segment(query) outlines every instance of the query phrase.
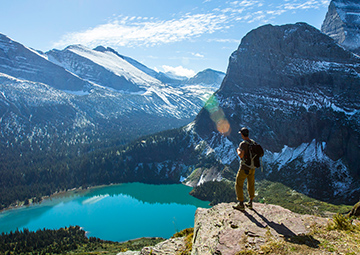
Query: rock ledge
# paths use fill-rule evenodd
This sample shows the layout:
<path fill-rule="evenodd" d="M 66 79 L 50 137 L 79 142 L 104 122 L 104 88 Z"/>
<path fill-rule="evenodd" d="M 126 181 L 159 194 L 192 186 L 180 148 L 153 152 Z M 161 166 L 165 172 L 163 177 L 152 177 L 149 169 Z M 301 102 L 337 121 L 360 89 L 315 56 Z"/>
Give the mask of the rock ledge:
<path fill-rule="evenodd" d="M 303 215 L 292 212 L 277 205 L 254 203 L 254 210 L 247 209 L 243 212 L 233 209 L 234 203 L 221 203 L 209 209 L 200 208 L 196 211 L 192 254 L 213 254 L 232 255 L 246 248 L 257 250 L 265 243 L 269 236 L 276 239 L 308 234 L 313 224 L 327 225 L 328 219 L 310 215 Z"/>

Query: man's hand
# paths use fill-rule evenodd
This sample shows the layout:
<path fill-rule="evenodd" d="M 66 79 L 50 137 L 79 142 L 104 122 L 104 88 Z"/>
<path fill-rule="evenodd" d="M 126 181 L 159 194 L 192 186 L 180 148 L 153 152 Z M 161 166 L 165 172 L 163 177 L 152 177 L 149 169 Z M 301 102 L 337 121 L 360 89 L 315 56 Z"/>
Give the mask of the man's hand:
<path fill-rule="evenodd" d="M 240 158 L 243 158 L 244 154 L 244 151 L 242 150 L 239 149 L 241 148 L 237 148 L 237 153 Z"/>

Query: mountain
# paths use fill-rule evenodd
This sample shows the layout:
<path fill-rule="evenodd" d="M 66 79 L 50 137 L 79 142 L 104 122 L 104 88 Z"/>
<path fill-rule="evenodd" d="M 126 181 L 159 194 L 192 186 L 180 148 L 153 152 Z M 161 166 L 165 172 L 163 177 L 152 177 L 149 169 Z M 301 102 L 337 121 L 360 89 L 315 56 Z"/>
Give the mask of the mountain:
<path fill-rule="evenodd" d="M 171 162 L 171 176 L 173 181 L 179 180 L 191 186 L 200 185 L 207 181 L 227 179 L 233 182 L 239 165 L 236 148 L 241 141 L 238 130 L 245 126 L 249 128 L 251 137 L 263 145 L 265 152 L 263 159 L 264 172 L 257 171 L 257 178 L 280 182 L 302 193 L 318 199 L 341 203 L 357 203 L 360 193 L 360 168 L 356 161 L 360 156 L 360 77 L 360 58 L 356 55 L 340 46 L 332 39 L 315 28 L 305 23 L 278 26 L 266 25 L 250 31 L 242 40 L 240 46 L 230 57 L 226 75 L 219 90 L 210 98 L 192 123 L 172 134 L 163 133 L 151 138 L 145 139 L 141 149 L 136 149 L 135 154 L 148 155 L 144 159 L 138 158 L 132 162 L 137 168 L 154 167 L 160 171 L 165 162 Z M 177 148 L 178 153 L 176 157 L 169 155 L 168 145 Z M 131 148 L 122 154 L 128 157 L 135 155 Z M 160 180 L 167 179 L 149 171 L 149 174 Z M 148 152 L 150 151 L 162 151 L 161 155 Z"/>
<path fill-rule="evenodd" d="M 263 161 L 267 169 L 266 174 L 267 178 L 280 181 L 306 194 L 322 199 L 331 199 L 344 195 L 358 199 L 352 192 L 359 194 L 360 169 L 355 160 L 360 157 L 359 141 L 360 137 L 360 96 L 358 92 L 360 87 L 360 58 L 336 44 L 331 38 L 305 23 L 298 23 L 294 25 L 273 26 L 267 25 L 251 31 L 243 38 L 239 47 L 230 57 L 228 70 L 220 89 L 215 94 L 232 130 L 229 135 L 212 146 L 226 149 L 227 143 L 222 140 L 227 140 L 236 145 L 241 141 L 237 131 L 243 126 L 248 126 L 252 137 L 262 143 L 266 151 Z M 208 111 L 203 109 L 195 119 L 195 131 L 209 143 L 221 135 L 216 132 Z M 236 158 L 234 146 L 231 150 Z"/>
<path fill-rule="evenodd" d="M 217 86 L 217 84 L 221 84 L 222 81 L 225 75 L 221 72 L 210 69 L 206 69 L 206 70 L 200 72 L 193 77 L 189 79 L 186 83 L 189 84 L 206 84 L 211 86 Z"/>
<path fill-rule="evenodd" d="M 45 57 L 36 51 L 26 47 L 19 43 L 12 40 L 4 35 L 0 34 L 0 72 L 11 76 L 26 80 L 47 84 L 57 89 L 73 91 L 85 91 L 90 87 L 89 83 L 81 79 L 69 72 L 65 69 L 48 61 Z"/>
<path fill-rule="evenodd" d="M 4 139 L 5 143 L 15 139 L 19 141 L 23 139 L 28 140 L 32 130 L 22 130 L 33 126 L 43 129 L 57 129 L 68 135 L 70 140 L 79 135 L 79 131 L 75 127 L 85 126 L 90 129 L 83 135 L 87 136 L 91 135 L 99 138 L 104 135 L 104 139 L 110 139 L 109 134 L 120 132 L 120 136 L 133 137 L 180 126 L 188 123 L 202 107 L 204 99 L 208 98 L 219 86 L 220 82 L 212 87 L 200 85 L 195 88 L 187 85 L 174 87 L 164 83 L 157 79 L 158 73 L 130 58 L 121 55 L 112 49 L 100 46 L 93 50 L 80 45 L 69 46 L 63 50 L 52 50 L 44 54 L 32 50 L 1 34 L 0 39 L 0 66 L 2 94 L 1 101 L 3 106 L 2 111 L 5 115 L 1 118 L 3 126 L 13 122 L 18 131 Z M 145 125 L 139 125 L 139 119 L 143 121 Z M 57 131 L 49 133 L 50 138 Z"/>
<path fill-rule="evenodd" d="M 106 49 L 99 47 L 94 50 L 89 49 L 80 45 L 73 45 L 75 46 L 70 46 L 61 51 L 53 50 L 46 53 L 50 61 L 59 66 L 63 67 L 67 70 L 83 79 L 95 84 L 121 91 L 130 92 L 144 92 L 147 90 L 141 87 L 145 86 L 158 85 L 162 83 L 137 68 L 120 56 L 113 49 Z"/>
<path fill-rule="evenodd" d="M 80 45 L 73 45 L 61 50 L 54 50 L 44 53 L 30 49 L 4 35 L 0 35 L 0 153 L 4 163 L 0 165 L 0 208 L 31 193 L 32 196 L 57 191 L 65 187 L 82 184 L 74 179 L 75 170 L 67 174 L 69 181 L 64 175 L 58 176 L 55 185 L 52 178 L 62 171 L 69 171 L 69 167 L 61 164 L 62 160 L 74 159 L 97 150 L 127 143 L 139 137 L 165 130 L 181 127 L 191 122 L 209 97 L 221 84 L 187 84 L 185 80 L 172 78 L 154 71 L 133 59 L 121 55 L 112 49 L 100 46 L 92 50 Z M 44 177 L 54 165 L 59 165 L 50 176 Z M 158 76 L 173 82 L 168 84 L 157 79 Z M 224 75 L 211 70 L 210 74 Z M 13 188 L 14 194 L 8 191 Z M 18 196 L 14 195 L 17 188 Z M 38 172 L 42 172 L 41 179 Z"/>
<path fill-rule="evenodd" d="M 143 72 L 156 79 L 162 82 L 163 83 L 170 84 L 174 85 L 175 84 L 183 83 L 187 78 L 168 73 L 158 72 L 152 69 L 151 69 L 137 61 L 129 57 L 121 55 L 114 50 L 109 47 L 106 48 L 102 46 L 98 46 L 93 50 L 102 51 L 100 52 L 110 51 L 112 52 L 132 65 Z M 222 72 L 219 73 L 223 74 Z"/>
<path fill-rule="evenodd" d="M 359 1 L 355 0 L 331 0 L 326 16 L 321 28 L 322 32 L 328 35 L 332 38 L 338 43 L 348 49 L 358 54 L 360 53 L 360 5 Z"/>

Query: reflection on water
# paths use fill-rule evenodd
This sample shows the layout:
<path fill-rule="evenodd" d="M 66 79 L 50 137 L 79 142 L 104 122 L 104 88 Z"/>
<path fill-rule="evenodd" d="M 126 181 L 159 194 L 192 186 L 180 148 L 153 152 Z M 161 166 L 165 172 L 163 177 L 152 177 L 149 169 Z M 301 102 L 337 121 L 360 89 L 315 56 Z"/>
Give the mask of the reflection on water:
<path fill-rule="evenodd" d="M 65 196 L 46 200 L 42 204 L 6 211 L 0 214 L 0 232 L 8 232 L 18 229 L 27 228 L 34 231 L 40 228 L 59 228 L 71 225 L 79 225 L 87 231 L 89 236 L 95 236 L 105 240 L 122 241 L 142 237 L 151 237 L 156 236 L 168 238 L 181 229 L 192 227 L 194 223 L 194 214 L 197 207 L 208 207 L 208 202 L 201 201 L 189 195 L 191 188 L 183 185 L 152 185 L 137 183 L 124 184 L 95 188 L 79 194 L 70 193 Z"/>
<path fill-rule="evenodd" d="M 83 201 L 82 202 L 83 205 L 88 204 L 92 204 L 96 203 L 109 196 L 109 194 L 104 194 L 106 195 L 100 195 L 89 198 Z"/>
<path fill-rule="evenodd" d="M 196 206 L 198 204 L 200 208 L 208 203 L 199 200 L 187 194 L 192 190 L 192 188 L 184 185 L 155 185 L 139 183 L 124 183 L 126 184 L 113 185 L 99 188 L 95 188 L 90 191 L 85 197 L 89 197 L 98 196 L 105 194 L 110 196 L 127 195 L 131 197 L 144 203 L 148 203 L 153 204 L 157 203 L 164 204 L 176 203 L 185 205 L 192 204 Z"/>

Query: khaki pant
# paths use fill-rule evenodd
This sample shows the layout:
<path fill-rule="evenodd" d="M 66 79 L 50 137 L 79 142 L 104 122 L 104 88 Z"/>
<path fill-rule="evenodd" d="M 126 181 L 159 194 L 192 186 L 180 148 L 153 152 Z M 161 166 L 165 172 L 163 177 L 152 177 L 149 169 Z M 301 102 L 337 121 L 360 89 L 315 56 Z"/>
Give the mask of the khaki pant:
<path fill-rule="evenodd" d="M 255 169 L 250 169 L 248 174 L 245 173 L 245 170 L 241 169 L 239 169 L 239 170 L 236 177 L 235 187 L 237 198 L 238 201 L 242 202 L 244 201 L 243 186 L 245 180 L 247 177 L 247 188 L 249 195 L 250 199 L 253 199 L 255 196 Z"/>

